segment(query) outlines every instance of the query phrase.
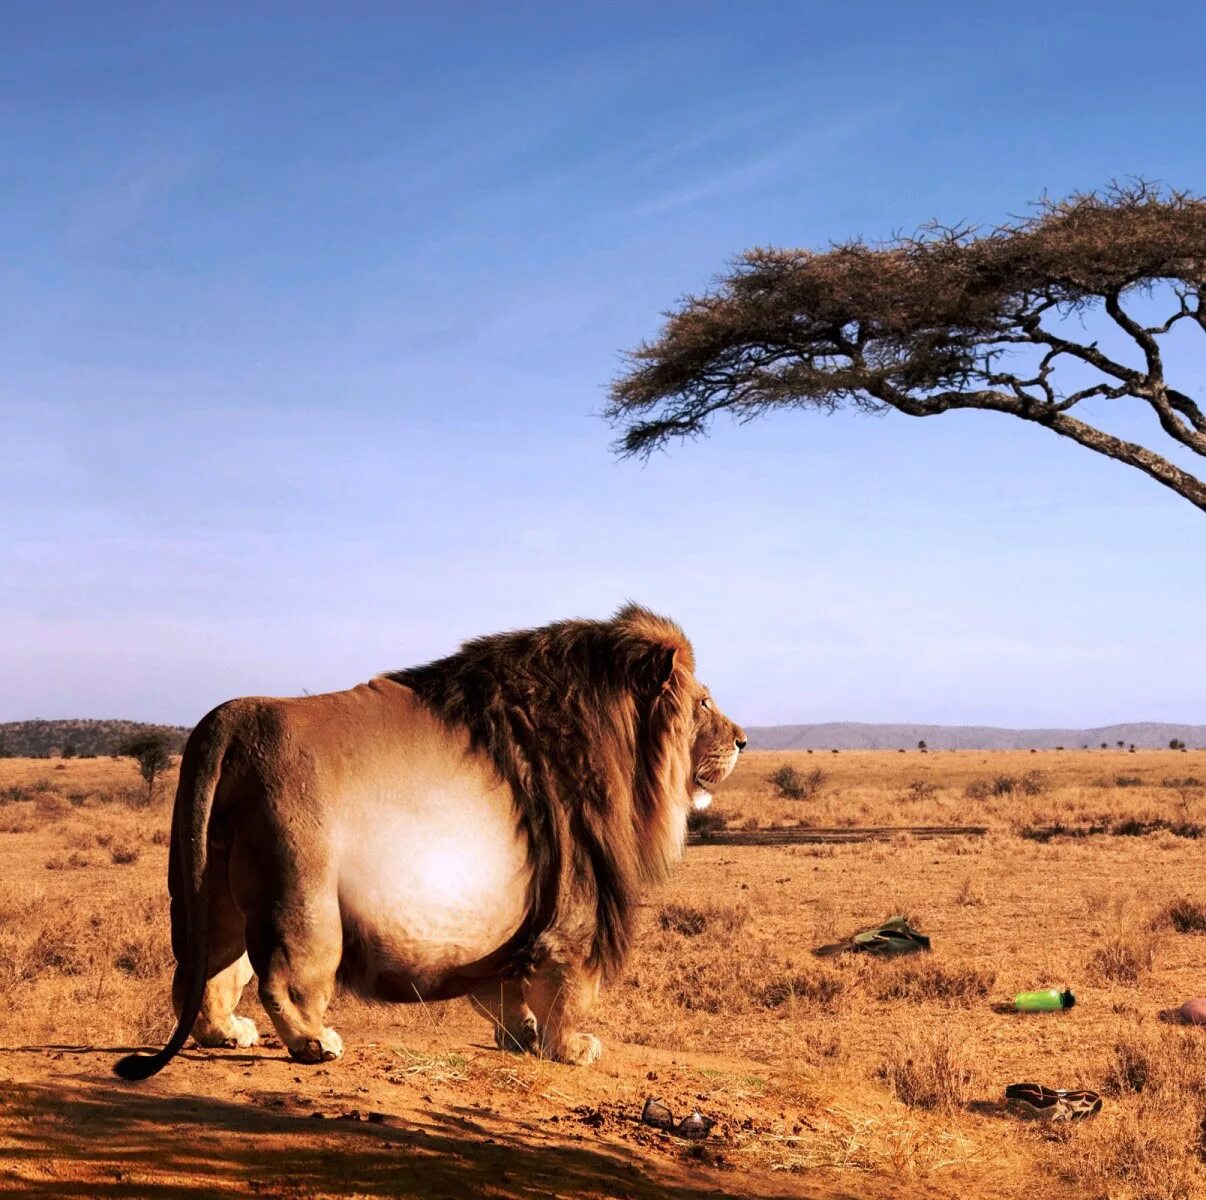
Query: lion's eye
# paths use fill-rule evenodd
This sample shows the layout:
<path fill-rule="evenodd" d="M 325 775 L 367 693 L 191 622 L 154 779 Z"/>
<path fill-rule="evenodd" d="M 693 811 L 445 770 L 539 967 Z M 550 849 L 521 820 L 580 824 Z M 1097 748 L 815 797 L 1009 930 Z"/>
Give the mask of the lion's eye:
<path fill-rule="evenodd" d="M 705 697 L 700 702 L 702 708 L 706 710 L 711 710 L 712 706 L 710 699 Z"/>

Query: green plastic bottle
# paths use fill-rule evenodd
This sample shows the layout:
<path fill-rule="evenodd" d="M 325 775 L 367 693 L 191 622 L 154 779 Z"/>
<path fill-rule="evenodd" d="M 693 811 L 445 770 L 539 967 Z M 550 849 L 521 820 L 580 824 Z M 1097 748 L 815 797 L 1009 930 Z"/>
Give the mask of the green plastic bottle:
<path fill-rule="evenodd" d="M 1023 992 L 1014 997 L 1015 1010 L 1027 1012 L 1054 1011 L 1073 1007 L 1076 1002 L 1075 997 L 1071 990 L 1062 990 L 1054 988 L 1031 992 Z"/>

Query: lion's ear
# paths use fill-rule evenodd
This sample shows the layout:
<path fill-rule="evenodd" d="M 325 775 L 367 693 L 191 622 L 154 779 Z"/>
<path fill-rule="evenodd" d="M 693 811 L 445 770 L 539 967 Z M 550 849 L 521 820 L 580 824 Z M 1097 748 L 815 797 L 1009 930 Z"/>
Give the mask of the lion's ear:
<path fill-rule="evenodd" d="M 663 691 L 668 690 L 676 670 L 679 651 L 677 647 L 670 647 L 660 646 L 653 649 L 652 656 L 652 667 L 654 682 L 658 690 Z"/>

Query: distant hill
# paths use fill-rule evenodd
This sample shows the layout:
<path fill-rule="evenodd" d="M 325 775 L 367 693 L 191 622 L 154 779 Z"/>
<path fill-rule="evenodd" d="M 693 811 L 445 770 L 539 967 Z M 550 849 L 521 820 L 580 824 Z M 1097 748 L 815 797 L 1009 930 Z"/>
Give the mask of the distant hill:
<path fill-rule="evenodd" d="M 1159 723 L 1130 723 L 1082 729 L 1012 729 L 992 727 L 890 724 L 826 723 L 822 724 L 751 727 L 746 729 L 751 748 L 769 750 L 814 749 L 915 749 L 922 739 L 930 749 L 1013 749 L 1098 748 L 1103 742 L 1113 749 L 1118 742 L 1146 749 L 1167 748 L 1171 740 L 1178 739 L 1191 748 L 1206 747 L 1206 725 Z"/>
<path fill-rule="evenodd" d="M 121 746 L 135 735 L 152 731 L 164 732 L 172 738 L 176 751 L 181 748 L 189 732 L 188 728 L 117 720 L 64 719 L 60 720 L 34 720 L 0 723 L 0 755 L 27 757 L 56 757 L 61 755 L 102 756 L 118 753 Z"/>
<path fill-rule="evenodd" d="M 1102 742 L 1113 748 L 1118 742 L 1146 749 L 1167 748 L 1171 739 L 1178 739 L 1191 748 L 1206 747 L 1206 725 L 1159 723 L 1133 723 L 1083 729 L 1007 729 L 998 727 L 841 723 L 755 727 L 746 728 L 752 750 L 826 749 L 915 749 L 922 739 L 930 749 L 1011 749 L 1098 748 Z M 0 723 L 0 756 L 54 757 L 64 754 L 103 756 L 117 753 L 121 745 L 140 732 L 161 731 L 169 735 L 179 751 L 189 732 L 189 728 L 118 720 L 64 719 Z"/>

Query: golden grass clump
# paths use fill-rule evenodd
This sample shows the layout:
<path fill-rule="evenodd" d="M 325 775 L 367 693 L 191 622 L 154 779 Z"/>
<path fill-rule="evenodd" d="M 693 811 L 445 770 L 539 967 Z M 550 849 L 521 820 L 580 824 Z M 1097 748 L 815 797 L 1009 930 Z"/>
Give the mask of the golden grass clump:
<path fill-rule="evenodd" d="M 750 916 L 748 908 L 740 906 L 710 904 L 700 907 L 674 903 L 664 906 L 660 911 L 658 919 L 661 929 L 674 932 L 686 937 L 697 937 L 707 930 L 718 931 L 728 935 L 735 934 L 745 926 Z"/>
<path fill-rule="evenodd" d="M 1153 919 L 1152 924 L 1153 928 L 1167 927 L 1179 934 L 1195 934 L 1206 933 L 1206 904 L 1186 897 L 1181 897 L 1171 901 L 1160 910 Z"/>
<path fill-rule="evenodd" d="M 832 971 L 816 969 L 809 972 L 793 972 L 775 976 L 767 980 L 755 994 L 756 1001 L 762 1008 L 771 1009 L 794 1005 L 797 1001 L 823 1008 L 829 1006 L 843 992 L 845 984 L 841 977 Z"/>
<path fill-rule="evenodd" d="M 906 1031 L 889 1049 L 875 1074 L 887 1084 L 896 1098 L 909 1107 L 948 1113 L 964 1108 L 975 1095 L 980 1081 L 964 1044 L 942 1026 L 931 1027 L 915 1026 Z"/>
<path fill-rule="evenodd" d="M 990 993 L 996 981 L 996 971 L 968 966 L 950 965 L 928 959 L 913 959 L 871 964 L 867 978 L 874 996 L 881 1001 L 900 1000 L 919 1002 L 937 1002 L 948 1006 L 967 1007 L 982 1002 Z"/>
<path fill-rule="evenodd" d="M 1102 944 L 1089 955 L 1088 967 L 1092 976 L 1105 983 L 1135 984 L 1145 974 L 1151 971 L 1155 961 L 1156 941 L 1149 929 L 1134 928 L 1111 933 Z"/>
<path fill-rule="evenodd" d="M 1200 1101 L 1160 1089 L 1141 1094 L 1074 1133 L 1060 1149 L 1065 1176 L 1070 1176 L 1087 1200 L 1194 1200 L 1202 1195 L 1204 1180 L 1201 1162 L 1203 1109 Z"/>

